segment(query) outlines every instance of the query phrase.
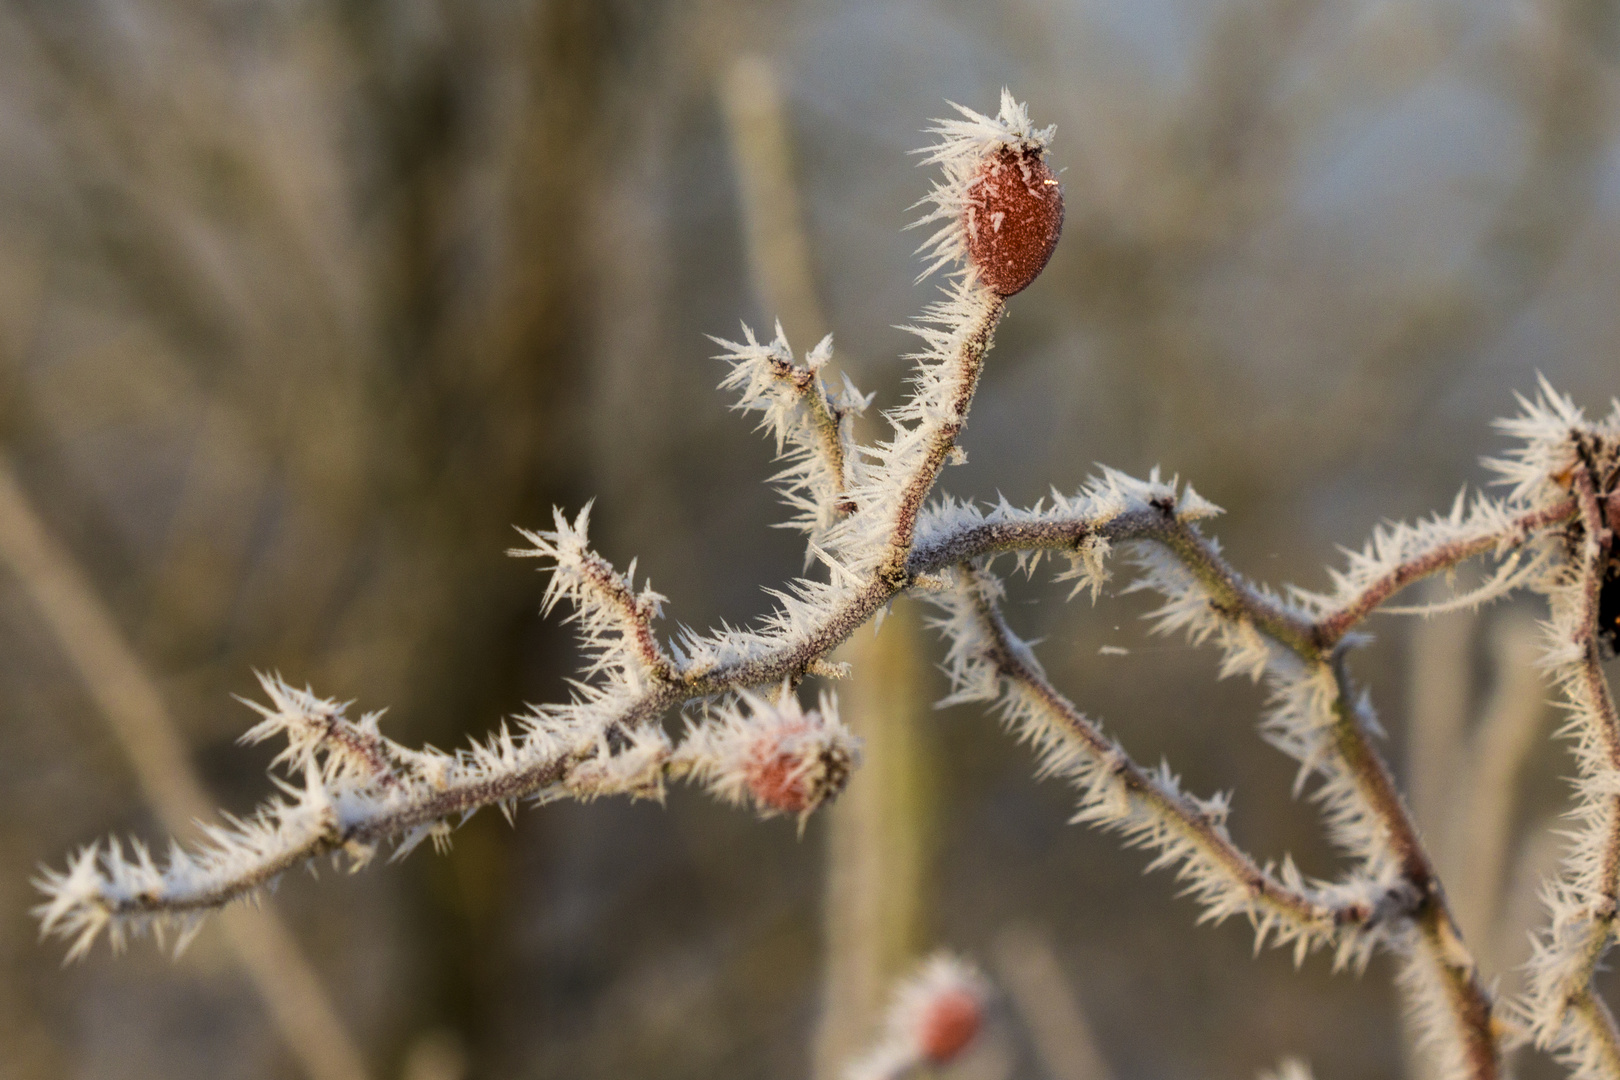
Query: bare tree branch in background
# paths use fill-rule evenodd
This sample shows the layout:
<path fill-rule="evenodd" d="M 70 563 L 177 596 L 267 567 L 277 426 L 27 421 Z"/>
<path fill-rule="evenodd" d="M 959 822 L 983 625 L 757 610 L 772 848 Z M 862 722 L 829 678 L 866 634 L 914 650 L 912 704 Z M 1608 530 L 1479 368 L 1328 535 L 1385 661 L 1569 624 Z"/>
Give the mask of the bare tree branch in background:
<path fill-rule="evenodd" d="M 160 693 L 79 570 L 46 533 L 7 463 L 0 459 L 0 559 L 20 579 L 61 648 L 71 660 L 127 756 L 142 791 L 162 823 L 173 833 L 182 833 L 211 814 L 213 804 L 191 766 Z M 364 1080 L 367 1074 L 360 1055 L 327 994 L 295 939 L 267 902 L 256 908 L 231 908 L 223 919 L 227 939 L 243 970 L 263 998 L 287 1048 L 312 1080 Z"/>

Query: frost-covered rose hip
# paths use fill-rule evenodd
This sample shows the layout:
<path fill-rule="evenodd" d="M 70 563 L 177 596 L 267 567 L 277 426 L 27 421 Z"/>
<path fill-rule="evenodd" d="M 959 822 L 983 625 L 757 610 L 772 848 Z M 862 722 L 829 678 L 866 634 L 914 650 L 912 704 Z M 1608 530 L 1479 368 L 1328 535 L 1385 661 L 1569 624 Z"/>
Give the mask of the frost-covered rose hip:
<path fill-rule="evenodd" d="M 978 289 L 1006 298 L 1025 289 L 1044 268 L 1058 241 L 1065 215 L 1062 187 L 1045 156 L 1056 129 L 1033 127 L 1026 109 L 1004 89 L 999 112 L 994 118 L 955 104 L 960 118 L 938 120 L 931 130 L 941 138 L 929 151 L 924 163 L 940 165 L 943 175 L 923 203 L 932 207 L 915 225 L 935 225 L 935 230 L 921 249 L 930 261 L 927 273 L 954 263 L 967 272 Z"/>
<path fill-rule="evenodd" d="M 1002 297 L 1019 293 L 1035 279 L 1047 263 L 1059 239 L 1064 218 L 1062 187 L 1038 147 L 1004 145 L 987 155 L 968 184 L 962 219 L 968 257 L 985 286 Z"/>
<path fill-rule="evenodd" d="M 824 693 L 817 709 L 804 710 L 785 685 L 777 703 L 748 692 L 739 693 L 738 701 L 719 708 L 709 722 L 692 729 L 674 759 L 676 766 L 689 769 L 723 798 L 738 804 L 751 804 L 764 816 L 779 814 L 798 816 L 802 824 L 807 815 L 840 793 L 859 762 L 860 742 L 839 721 L 833 697 Z"/>

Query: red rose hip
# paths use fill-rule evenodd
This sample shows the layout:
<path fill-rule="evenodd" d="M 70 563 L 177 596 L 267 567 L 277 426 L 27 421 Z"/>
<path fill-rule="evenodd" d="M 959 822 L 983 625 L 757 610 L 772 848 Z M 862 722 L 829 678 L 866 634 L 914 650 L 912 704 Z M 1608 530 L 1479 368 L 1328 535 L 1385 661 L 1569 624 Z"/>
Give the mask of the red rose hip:
<path fill-rule="evenodd" d="M 1061 185 L 1038 149 L 1004 145 L 985 157 L 969 184 L 962 215 L 967 252 L 982 284 L 1005 298 L 1023 290 L 1037 277 L 1049 259 L 1060 236 L 1065 213 Z"/>
<path fill-rule="evenodd" d="M 939 994 L 928 1005 L 921 1018 L 919 1037 L 919 1048 L 927 1062 L 938 1065 L 948 1063 L 957 1057 L 976 1037 L 983 1020 L 983 1005 L 978 995 L 964 988 L 950 988 Z"/>

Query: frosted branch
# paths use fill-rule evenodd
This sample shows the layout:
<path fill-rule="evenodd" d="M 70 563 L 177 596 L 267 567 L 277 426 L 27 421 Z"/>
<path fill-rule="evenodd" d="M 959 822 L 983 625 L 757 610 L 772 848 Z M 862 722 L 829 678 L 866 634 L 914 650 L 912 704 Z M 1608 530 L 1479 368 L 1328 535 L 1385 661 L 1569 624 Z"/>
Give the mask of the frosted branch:
<path fill-rule="evenodd" d="M 1574 737 L 1577 768 L 1575 819 L 1577 823 L 1558 878 L 1546 892 L 1551 925 L 1536 937 L 1523 1011 L 1538 1045 L 1556 1051 L 1578 1078 L 1620 1077 L 1620 1034 L 1613 1017 L 1592 988 L 1592 979 L 1613 938 L 1620 909 L 1620 716 L 1601 667 L 1600 619 L 1605 585 L 1616 550 L 1607 508 L 1615 482 L 1616 454 L 1613 441 L 1584 437 L 1578 430 L 1568 439 L 1578 457 L 1569 477 L 1580 513 L 1569 540 L 1575 565 L 1548 589 L 1553 616 L 1548 627 L 1546 661 L 1570 715 L 1562 733 Z"/>
<path fill-rule="evenodd" d="M 1404 888 L 1413 898 L 1403 930 L 1388 939 L 1405 958 L 1404 985 L 1421 1028 L 1431 1033 L 1443 1076 L 1495 1077 L 1499 1065 L 1489 997 L 1480 983 L 1473 958 L 1463 944 L 1430 861 L 1385 762 L 1371 741 L 1379 730 L 1366 697 L 1355 694 L 1348 675 L 1346 641 L 1324 648 L 1308 596 L 1296 592 L 1291 600 L 1247 581 L 1222 556 L 1218 542 L 1202 536 L 1188 514 L 1176 514 L 1173 484 L 1146 498 L 1164 514 L 1164 524 L 1131 546 L 1140 575 L 1130 588 L 1159 592 L 1165 602 L 1152 614 L 1161 632 L 1182 631 L 1194 642 L 1212 640 L 1223 650 L 1222 675 L 1244 673 L 1269 680 L 1274 700 L 1262 727 L 1269 740 L 1301 763 L 1300 786 L 1314 774 L 1322 779 L 1314 798 L 1322 805 L 1330 837 L 1361 864 L 1355 876 L 1393 892 Z"/>
<path fill-rule="evenodd" d="M 1228 796 L 1201 799 L 1183 792 L 1167 765 L 1147 771 L 1051 685 L 1029 647 L 1009 629 L 999 609 L 1000 583 L 986 571 L 965 565 L 958 568 L 954 588 L 929 598 L 946 612 L 936 623 L 949 643 L 946 665 L 953 691 L 944 703 L 981 702 L 994 706 L 1006 724 L 1039 750 L 1041 774 L 1063 776 L 1082 792 L 1075 820 L 1121 833 L 1129 844 L 1157 852 L 1150 868 L 1175 866 L 1188 891 L 1205 907 L 1200 921 L 1219 922 L 1238 914 L 1255 927 L 1257 949 L 1268 943 L 1293 946 L 1297 963 L 1314 947 L 1336 945 L 1336 966 L 1362 967 L 1390 921 L 1412 902 L 1406 891 L 1363 878 L 1334 885 L 1307 881 L 1286 857 L 1280 868 L 1261 867 L 1232 841 L 1226 827 Z"/>
<path fill-rule="evenodd" d="M 918 361 L 915 393 L 907 403 L 885 414 L 894 427 L 893 437 L 861 450 L 866 463 L 860 482 L 848 493 L 857 510 L 828 534 L 828 546 L 857 571 L 874 568 L 879 579 L 898 589 L 909 584 L 908 562 L 922 506 L 952 452 L 963 428 L 992 339 L 993 329 L 1005 309 L 1005 300 L 976 285 L 969 275 L 951 284 L 946 300 L 929 306 L 920 322 L 909 329 L 923 340 L 925 349 L 911 358 Z"/>
<path fill-rule="evenodd" d="M 518 529 L 532 547 L 509 550 L 511 556 L 547 559 L 552 565 L 552 575 L 542 603 L 542 612 L 549 613 L 565 598 L 575 609 L 565 621 L 578 624 L 588 660 L 587 675 L 604 674 L 631 687 L 645 682 L 668 683 L 675 678 L 676 664 L 655 637 L 652 621 L 661 615 L 664 597 L 645 585 L 638 593 L 634 585 L 635 563 L 623 575 L 588 546 L 587 533 L 591 506 L 587 504 L 572 523 L 558 510 L 554 512 L 555 530 L 543 532 Z"/>
<path fill-rule="evenodd" d="M 1345 571 L 1331 571 L 1336 592 L 1325 596 L 1304 595 L 1321 611 L 1315 633 L 1322 647 L 1331 648 L 1376 609 L 1399 614 L 1433 614 L 1486 603 L 1532 582 L 1543 573 L 1554 552 L 1546 545 L 1526 557 L 1521 553 L 1526 544 L 1577 513 L 1573 499 L 1514 514 L 1500 501 L 1477 496 L 1470 506 L 1460 493 L 1451 511 L 1415 525 L 1401 524 L 1379 528 L 1363 550 L 1350 553 L 1350 565 Z M 1403 610 L 1382 605 L 1408 585 L 1482 555 L 1495 555 L 1501 562 L 1485 585 L 1454 601 Z"/>
<path fill-rule="evenodd" d="M 259 672 L 258 681 L 270 704 L 264 705 L 245 697 L 237 699 L 262 716 L 261 721 L 242 735 L 240 743 L 255 744 L 283 736 L 288 744 L 272 761 L 272 766 L 283 766 L 298 776 L 315 767 L 326 783 L 352 782 L 396 786 L 402 782 L 395 763 L 421 761 L 422 756 L 382 736 L 379 726 L 380 713 L 365 713 L 358 723 L 346 718 L 347 704 L 319 697 L 310 689 L 297 690 L 277 676 Z"/>
<path fill-rule="evenodd" d="M 763 413 L 759 426 L 774 437 L 778 458 L 787 461 L 787 467 L 772 478 L 785 502 L 799 514 L 789 524 L 817 538 L 856 507 L 849 494 L 857 458 L 851 422 L 870 405 L 872 395 L 862 395 L 845 375 L 841 389 L 830 395 L 820 373 L 833 355 L 830 334 L 798 365 L 779 322 L 772 342 L 761 344 L 745 324 L 743 343 L 712 338 L 727 351 L 719 357 L 733 366 L 720 388 L 740 391 L 737 409 Z"/>

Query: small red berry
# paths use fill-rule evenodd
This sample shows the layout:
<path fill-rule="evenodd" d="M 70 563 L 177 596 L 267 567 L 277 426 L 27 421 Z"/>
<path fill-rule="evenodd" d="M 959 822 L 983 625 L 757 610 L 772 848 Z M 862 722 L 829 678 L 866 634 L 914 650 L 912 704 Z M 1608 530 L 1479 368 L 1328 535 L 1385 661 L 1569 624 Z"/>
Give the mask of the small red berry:
<path fill-rule="evenodd" d="M 983 1021 L 983 1005 L 979 997 L 966 988 L 952 988 L 939 993 L 928 1005 L 920 1020 L 919 1047 L 923 1056 L 932 1064 L 939 1065 L 951 1061 L 969 1045 L 977 1035 Z"/>
<path fill-rule="evenodd" d="M 1064 217 L 1063 195 L 1060 183 L 1037 149 L 1004 145 L 986 157 L 969 183 L 963 214 L 968 254 L 983 284 L 1003 298 L 1018 293 L 1034 281 L 1048 261 L 1060 236 Z"/>

